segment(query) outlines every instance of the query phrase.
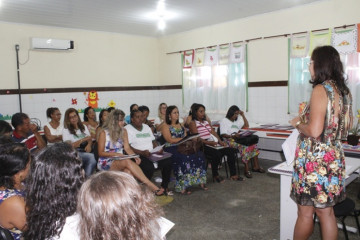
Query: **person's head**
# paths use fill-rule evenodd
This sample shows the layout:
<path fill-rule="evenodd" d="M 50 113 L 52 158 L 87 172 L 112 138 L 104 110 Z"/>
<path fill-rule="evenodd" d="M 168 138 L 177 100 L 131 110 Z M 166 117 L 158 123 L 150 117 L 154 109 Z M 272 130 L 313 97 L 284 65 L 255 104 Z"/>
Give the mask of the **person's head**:
<path fill-rule="evenodd" d="M 80 216 L 79 233 L 80 231 L 80 239 L 86 239 L 90 240 L 99 239 L 159 239 L 159 226 L 155 220 L 160 217 L 161 212 L 155 203 L 153 195 L 147 190 L 144 191 L 133 177 L 126 173 L 118 171 L 103 171 L 92 176 L 83 184 L 78 196 L 78 204 L 77 211 Z"/>
<path fill-rule="evenodd" d="M 198 103 L 193 103 L 190 108 L 189 113 L 189 114 L 187 115 L 192 116 L 192 112 L 194 108 L 197 104 Z"/>
<path fill-rule="evenodd" d="M 130 105 L 130 114 L 133 110 L 138 109 L 138 105 L 137 104 L 134 104 Z"/>
<path fill-rule="evenodd" d="M 0 145 L 6 144 L 9 143 L 14 143 L 14 142 L 13 138 L 9 135 L 3 135 L 1 136 L 0 137 Z"/>
<path fill-rule="evenodd" d="M 166 112 L 165 120 L 168 125 L 169 125 L 173 122 L 171 121 L 175 121 L 176 124 L 180 123 L 179 122 L 179 113 L 178 108 L 174 105 L 170 105 L 172 106 L 167 107 Z"/>
<path fill-rule="evenodd" d="M 107 118 L 109 113 L 109 111 L 105 109 L 101 110 L 101 111 L 99 115 L 99 125 L 100 127 L 103 126 L 103 125 Z"/>
<path fill-rule="evenodd" d="M 204 105 L 200 104 L 195 104 L 192 109 L 192 119 L 195 120 L 201 121 L 206 120 L 206 116 L 205 111 L 206 109 Z"/>
<path fill-rule="evenodd" d="M 0 136 L 5 136 L 3 135 L 10 136 L 12 132 L 12 128 L 10 124 L 7 122 L 3 120 L 0 120 Z"/>
<path fill-rule="evenodd" d="M 123 137 L 123 128 L 125 123 L 124 120 L 125 114 L 122 110 L 116 109 L 109 114 L 104 124 L 103 128 L 108 130 L 110 135 L 111 140 L 114 142 L 118 141 L 118 139 Z"/>
<path fill-rule="evenodd" d="M 311 76 L 311 82 L 315 88 L 315 86 L 322 83 L 327 80 L 333 80 L 342 95 L 348 94 L 349 90 L 345 83 L 344 72 L 343 66 L 339 54 L 335 48 L 331 46 L 322 46 L 314 49 L 312 53 L 309 69 Z"/>
<path fill-rule="evenodd" d="M 158 108 L 158 115 L 161 119 L 161 117 L 166 115 L 167 104 L 165 103 L 161 103 Z"/>
<path fill-rule="evenodd" d="M 90 119 L 96 121 L 96 114 L 93 108 L 92 107 L 88 107 L 84 109 L 84 122 L 88 122 L 89 120 Z"/>
<path fill-rule="evenodd" d="M 139 110 L 136 110 L 132 111 L 130 116 L 131 118 L 131 124 L 136 128 L 141 128 L 143 123 L 143 113 Z"/>
<path fill-rule="evenodd" d="M 69 132 L 72 134 L 76 135 L 76 129 L 80 129 L 83 133 L 85 130 L 85 128 L 80 119 L 79 114 L 77 110 L 73 108 L 70 108 L 66 110 L 64 120 L 64 128 L 69 129 Z"/>
<path fill-rule="evenodd" d="M 48 118 L 55 121 L 59 122 L 61 118 L 61 114 L 58 108 L 54 107 L 51 107 L 46 110 L 46 114 L 47 118 Z"/>
<path fill-rule="evenodd" d="M 142 112 L 143 122 L 144 123 L 146 123 L 147 119 L 149 115 L 150 111 L 148 107 L 144 105 L 141 106 L 137 109 Z"/>
<path fill-rule="evenodd" d="M 73 215 L 76 211 L 77 199 L 78 192 L 84 180 L 84 172 L 82 168 L 82 162 L 77 153 L 71 145 L 66 143 L 57 143 L 42 150 L 35 158 L 31 165 L 31 170 L 26 183 L 26 206 L 29 211 L 27 213 L 27 223 L 28 228 L 25 234 L 25 239 L 51 239 L 57 235 L 64 225 L 66 217 Z"/>
<path fill-rule="evenodd" d="M 235 105 L 234 105 L 230 107 L 227 112 L 226 117 L 227 118 L 230 120 L 234 121 L 237 120 L 238 114 L 239 116 L 240 111 L 239 107 L 238 107 Z"/>
<path fill-rule="evenodd" d="M 107 110 L 109 113 L 114 110 L 116 109 L 113 107 L 109 107 Z"/>
<path fill-rule="evenodd" d="M 27 177 L 29 169 L 30 164 L 30 155 L 29 151 L 25 145 L 18 143 L 5 143 L 0 145 L 0 186 L 7 189 L 11 189 L 18 188 L 21 182 Z"/>
<path fill-rule="evenodd" d="M 30 130 L 30 119 L 27 114 L 23 113 L 16 113 L 12 116 L 11 123 L 12 125 L 17 132 L 28 133 Z"/>

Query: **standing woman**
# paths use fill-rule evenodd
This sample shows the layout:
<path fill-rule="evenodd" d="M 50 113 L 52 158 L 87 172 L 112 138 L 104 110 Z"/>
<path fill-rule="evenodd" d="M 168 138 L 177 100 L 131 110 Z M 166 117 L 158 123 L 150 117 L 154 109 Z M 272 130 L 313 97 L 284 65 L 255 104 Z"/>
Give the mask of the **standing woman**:
<path fill-rule="evenodd" d="M 27 176 L 30 166 L 30 154 L 28 149 L 23 144 L 17 143 L 8 143 L 0 145 L 0 224 L 3 228 L 8 229 L 15 240 L 20 240 L 23 231 L 26 225 L 26 219 L 24 195 L 22 182 L 24 181 Z"/>
<path fill-rule="evenodd" d="M 40 152 L 31 165 L 31 170 L 26 185 L 27 227 L 24 236 L 26 240 L 79 240 L 77 229 L 79 218 L 75 213 L 77 204 L 77 195 L 84 180 L 84 174 L 81 166 L 82 162 L 77 153 L 71 145 L 66 143 L 57 143 Z"/>
<path fill-rule="evenodd" d="M 45 136 L 49 145 L 52 145 L 57 142 L 62 142 L 62 140 L 63 124 L 60 123 L 61 118 L 61 114 L 58 108 L 54 108 L 52 107 L 47 109 L 46 114 L 49 119 L 51 119 L 44 127 Z"/>
<path fill-rule="evenodd" d="M 224 182 L 224 179 L 219 175 L 218 171 L 219 165 L 223 155 L 227 155 L 227 161 L 229 166 L 230 172 L 230 180 L 241 180 L 243 179 L 236 175 L 235 160 L 235 150 L 231 148 L 227 148 L 217 149 L 210 147 L 219 145 L 222 146 L 226 146 L 226 143 L 222 141 L 214 130 L 211 125 L 207 120 L 205 110 L 205 106 L 201 104 L 195 104 L 192 110 L 192 120 L 189 125 L 190 133 L 192 134 L 199 133 L 202 141 L 205 145 L 204 150 L 205 155 L 211 159 L 211 165 L 213 180 L 219 183 Z"/>
<path fill-rule="evenodd" d="M 294 239 L 308 239 L 312 233 L 314 225 L 313 220 L 313 214 L 316 213 L 320 221 L 321 227 L 322 238 L 328 240 L 337 239 L 338 231 L 336 220 L 334 215 L 333 206 L 345 199 L 345 160 L 344 153 L 342 148 L 341 139 L 347 135 L 349 125 L 352 121 L 352 113 L 351 109 L 352 105 L 351 95 L 349 90 L 345 83 L 343 68 L 338 52 L 331 46 L 323 46 L 315 49 L 312 54 L 309 68 L 313 89 L 309 105 L 305 110 L 304 114 L 295 118 L 290 121 L 291 125 L 297 128 L 299 132 L 295 154 L 294 169 L 292 181 L 290 197 L 297 203 L 298 209 L 298 216 L 294 231 Z"/>
<path fill-rule="evenodd" d="M 99 124 L 98 123 L 96 120 L 96 114 L 93 108 L 91 107 L 86 107 L 84 111 L 84 120 L 83 124 L 87 127 L 89 131 L 93 141 L 95 141 L 96 137 L 96 130 Z"/>
<path fill-rule="evenodd" d="M 220 122 L 220 134 L 224 139 L 228 146 L 233 148 L 237 148 L 241 154 L 242 160 L 245 166 L 244 171 L 244 175 L 248 178 L 252 178 L 252 174 L 249 168 L 249 163 L 248 165 L 249 160 L 253 160 L 253 167 L 252 172 L 266 173 L 264 169 L 260 167 L 258 160 L 259 151 L 257 147 L 256 143 L 252 144 L 248 146 L 237 142 L 242 138 L 238 133 L 240 129 L 249 127 L 249 124 L 245 116 L 244 112 L 239 109 L 235 104 L 229 108 L 225 118 Z M 239 114 L 241 117 L 240 119 Z"/>
<path fill-rule="evenodd" d="M 167 107 L 166 103 L 161 103 L 158 108 L 158 116 L 155 118 L 154 123 L 156 130 L 156 131 L 160 132 L 161 131 L 161 127 L 164 125 L 165 121 L 166 111 Z"/>
<path fill-rule="evenodd" d="M 83 162 L 83 167 L 85 171 L 86 176 L 90 176 L 94 170 L 96 166 L 96 161 L 93 153 L 91 153 L 92 147 L 92 138 L 87 128 L 81 123 L 78 112 L 75 108 L 69 108 L 65 113 L 64 124 L 63 137 L 63 141 L 72 144 L 73 147 L 79 151 L 79 155 Z"/>
<path fill-rule="evenodd" d="M 176 143 L 186 136 L 186 132 L 184 127 L 179 123 L 179 112 L 177 106 L 169 106 L 166 111 L 166 117 L 164 126 L 162 128 L 162 134 L 167 143 L 165 151 L 172 153 L 173 167 L 174 172 L 176 179 L 175 186 L 175 190 L 184 194 L 191 194 L 191 191 L 188 189 L 193 185 L 199 185 L 204 190 L 209 190 L 206 186 L 206 179 L 205 158 L 203 152 L 199 151 L 193 154 L 187 155 L 178 152 Z"/>
<path fill-rule="evenodd" d="M 106 121 L 102 132 L 100 133 L 98 143 L 98 153 L 99 157 L 98 168 L 100 170 L 112 170 L 123 171 L 131 174 L 140 181 L 145 184 L 158 196 L 163 195 L 165 189 L 160 189 L 147 178 L 144 174 L 140 167 L 138 166 L 141 162 L 141 158 L 135 158 L 135 163 L 131 159 L 115 160 L 116 157 L 122 157 L 125 155 L 130 155 L 134 153 L 129 144 L 127 132 L 124 126 L 125 122 L 124 119 L 125 115 L 123 111 L 116 109 L 111 112 L 108 117 Z"/>

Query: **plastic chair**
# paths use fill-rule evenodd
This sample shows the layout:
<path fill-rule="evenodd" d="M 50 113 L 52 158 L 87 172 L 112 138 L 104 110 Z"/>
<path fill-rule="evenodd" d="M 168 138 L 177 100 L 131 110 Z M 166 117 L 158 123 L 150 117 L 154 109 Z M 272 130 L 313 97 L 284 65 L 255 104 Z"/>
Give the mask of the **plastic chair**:
<path fill-rule="evenodd" d="M 14 240 L 14 239 L 11 234 L 9 230 L 4 228 L 0 227 L 0 240 Z"/>

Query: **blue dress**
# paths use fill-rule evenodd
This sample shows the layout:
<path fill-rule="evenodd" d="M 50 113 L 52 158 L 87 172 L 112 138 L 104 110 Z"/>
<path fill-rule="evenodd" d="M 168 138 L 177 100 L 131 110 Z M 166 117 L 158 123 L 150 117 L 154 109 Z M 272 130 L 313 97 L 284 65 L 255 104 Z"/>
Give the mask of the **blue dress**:
<path fill-rule="evenodd" d="M 182 154 L 177 151 L 177 146 L 169 143 L 167 143 L 164 151 L 172 153 L 172 162 L 174 174 L 176 178 L 175 187 L 175 191 L 180 192 L 185 190 L 189 187 L 195 185 L 202 184 L 206 184 L 206 177 L 205 158 L 203 152 L 199 150 L 196 154 L 186 155 Z M 179 128 L 174 128 L 173 126 L 169 126 L 169 128 L 172 138 L 181 138 L 185 136 L 185 131 L 183 127 Z"/>

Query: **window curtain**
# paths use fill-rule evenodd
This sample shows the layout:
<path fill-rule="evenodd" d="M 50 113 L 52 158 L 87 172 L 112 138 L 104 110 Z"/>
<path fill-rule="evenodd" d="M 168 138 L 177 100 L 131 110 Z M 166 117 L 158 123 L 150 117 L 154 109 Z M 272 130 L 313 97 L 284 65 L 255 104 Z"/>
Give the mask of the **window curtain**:
<path fill-rule="evenodd" d="M 246 61 L 239 63 L 232 63 L 224 65 L 203 66 L 199 67 L 193 67 L 190 69 L 183 69 L 183 107 L 185 111 L 189 110 L 193 103 L 200 103 L 205 105 L 207 113 L 220 113 L 224 114 L 231 105 L 236 105 L 241 109 L 245 110 L 247 101 L 247 94 L 246 65 Z"/>
<path fill-rule="evenodd" d="M 349 88 L 352 94 L 353 100 L 353 113 L 355 114 L 358 108 L 359 110 L 360 108 L 360 53 L 356 52 L 358 53 L 354 53 L 345 55 L 341 55 L 341 58 L 344 65 L 344 69 L 347 76 L 347 85 Z"/>

